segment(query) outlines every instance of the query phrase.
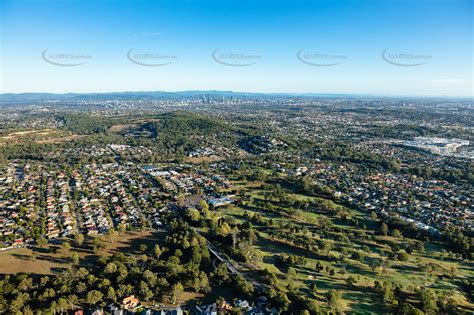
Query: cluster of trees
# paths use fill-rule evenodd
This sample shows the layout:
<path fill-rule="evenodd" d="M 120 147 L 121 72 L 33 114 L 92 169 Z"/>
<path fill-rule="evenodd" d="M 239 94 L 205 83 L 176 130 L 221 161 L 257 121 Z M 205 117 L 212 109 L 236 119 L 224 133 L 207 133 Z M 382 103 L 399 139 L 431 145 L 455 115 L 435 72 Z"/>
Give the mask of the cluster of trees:
<path fill-rule="evenodd" d="M 474 240 L 472 232 L 464 230 L 457 226 L 449 225 L 443 230 L 442 235 L 433 235 L 427 232 L 422 231 L 419 229 L 412 223 L 407 222 L 403 220 L 396 215 L 390 215 L 384 218 L 385 223 L 382 223 L 382 228 L 385 224 L 388 233 L 389 229 L 392 231 L 397 230 L 403 235 L 410 238 L 421 240 L 421 241 L 430 239 L 434 241 L 442 243 L 453 252 L 458 253 L 464 258 L 472 260 L 474 258 L 473 254 L 474 250 Z"/>
<path fill-rule="evenodd" d="M 434 168 L 428 165 L 417 165 L 413 167 L 409 167 L 403 171 L 419 176 L 429 179 L 442 179 L 454 183 L 463 181 L 467 181 L 472 184 L 474 181 L 474 166 L 470 163 L 465 164 L 457 161 L 457 163 L 452 163 L 449 168 L 442 168 L 438 167 Z"/>
<path fill-rule="evenodd" d="M 75 133 L 84 135 L 87 134 L 95 134 L 104 132 L 114 124 L 120 123 L 120 121 L 110 119 L 103 116 L 99 116 L 84 114 L 63 114 L 58 119 L 63 122 L 63 126 L 65 129 Z"/>
<path fill-rule="evenodd" d="M 265 137 L 259 136 L 249 136 L 243 138 L 237 142 L 240 148 L 250 153 L 258 155 L 264 153 L 268 152 L 271 150 L 272 146 L 271 142 Z"/>
<path fill-rule="evenodd" d="M 471 232 L 467 232 L 462 230 L 456 226 L 448 226 L 444 231 L 444 236 L 450 248 L 462 254 L 463 257 L 473 260 L 474 258 L 474 234 Z"/>
<path fill-rule="evenodd" d="M 23 273 L 13 277 L 5 276 L 0 282 L 0 312 L 7 312 L 14 313 L 21 312 L 29 314 L 30 310 L 48 309 L 59 312 L 75 308 L 79 306 L 86 307 L 103 306 L 107 303 L 120 302 L 122 298 L 134 294 L 144 301 L 154 300 L 172 303 L 177 303 L 181 301 L 185 289 L 200 292 L 208 292 L 210 288 L 210 280 L 208 276 L 212 268 L 209 253 L 204 239 L 184 224 L 175 221 L 163 247 L 157 244 L 152 248 L 143 243 L 140 247 L 139 254 L 126 254 L 119 252 L 111 256 L 101 256 L 95 264 L 87 268 L 79 266 L 66 271 L 56 276 L 40 276 Z M 84 241 L 78 238 L 76 243 L 80 244 Z M 61 250 L 68 250 L 68 245 Z"/>
<path fill-rule="evenodd" d="M 309 157 L 324 160 L 333 160 L 341 162 L 356 163 L 356 164 L 365 165 L 375 168 L 381 168 L 390 171 L 398 171 L 400 168 L 399 161 L 393 157 L 388 157 L 371 153 L 367 151 L 354 150 L 346 143 L 341 142 L 339 143 L 334 143 L 330 145 L 324 145 L 320 146 L 315 150 L 309 154 Z"/>
<path fill-rule="evenodd" d="M 280 255 L 279 258 L 279 263 L 284 266 L 288 268 L 291 266 L 298 266 L 305 265 L 307 261 L 305 257 L 304 256 L 294 255 Z"/>
<path fill-rule="evenodd" d="M 254 245 L 257 239 L 256 231 L 255 230 L 250 222 L 239 224 L 222 217 L 218 217 L 215 213 L 211 212 L 206 202 L 202 200 L 196 209 L 190 208 L 185 210 L 185 217 L 189 223 L 195 226 L 204 227 L 208 229 L 208 237 L 212 242 L 220 245 L 229 256 L 241 261 L 261 261 L 261 254 L 255 249 Z"/>
<path fill-rule="evenodd" d="M 40 144 L 25 139 L 21 144 L 5 146 L 0 149 L 0 162 L 12 159 L 25 159 L 34 160 L 47 158 L 48 153 L 65 148 L 80 148 L 86 146 L 101 144 L 124 144 L 136 146 L 145 146 L 151 150 L 153 154 L 137 157 L 124 154 L 120 157 L 125 160 L 134 160 L 144 162 L 162 161 L 168 159 L 181 159 L 189 152 L 212 142 L 216 141 L 229 147 L 236 146 L 238 139 L 244 136 L 244 131 L 231 126 L 220 120 L 185 111 L 174 111 L 146 118 L 155 120 L 140 124 L 130 137 L 122 133 L 109 132 L 110 126 L 130 123 L 130 119 L 124 118 L 114 118 L 86 113 L 74 114 L 70 113 L 58 114 L 56 118 L 62 125 L 62 129 L 71 133 L 88 136 L 68 143 Z M 67 157 L 61 154 L 58 158 L 63 160 L 70 159 L 77 160 L 78 156 Z"/>
<path fill-rule="evenodd" d="M 218 119 L 201 116 L 201 115 L 185 111 L 174 111 L 157 116 L 158 120 L 153 122 L 147 123 L 143 126 L 153 135 L 153 147 L 156 152 L 173 159 L 182 158 L 187 153 L 205 145 L 209 145 L 210 141 L 218 139 L 222 142 L 229 143 L 235 142 L 238 133 L 234 129 Z"/>
<path fill-rule="evenodd" d="M 408 315 L 433 315 L 442 313 L 445 314 L 456 314 L 460 312 L 455 301 L 449 293 L 438 292 L 429 288 L 417 288 L 411 287 L 403 289 L 403 287 L 392 282 L 383 282 L 375 281 L 373 289 L 376 292 L 380 294 L 387 308 L 392 310 L 399 314 Z M 413 304 L 413 300 L 419 301 Z"/>

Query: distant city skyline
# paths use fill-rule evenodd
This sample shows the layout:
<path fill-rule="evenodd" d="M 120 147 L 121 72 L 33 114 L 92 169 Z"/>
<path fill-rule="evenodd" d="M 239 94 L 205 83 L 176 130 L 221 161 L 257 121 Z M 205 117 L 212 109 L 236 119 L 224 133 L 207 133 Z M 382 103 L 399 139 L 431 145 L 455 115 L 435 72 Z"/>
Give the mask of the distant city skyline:
<path fill-rule="evenodd" d="M 59 93 L 88 93 L 135 91 L 225 90 L 264 93 L 303 93 L 473 97 L 472 4 L 469 0 L 449 0 L 379 1 L 374 0 L 312 1 L 183 1 L 113 1 L 3 0 L 0 5 L 1 15 L 1 71 L 0 93 L 44 92 Z"/>

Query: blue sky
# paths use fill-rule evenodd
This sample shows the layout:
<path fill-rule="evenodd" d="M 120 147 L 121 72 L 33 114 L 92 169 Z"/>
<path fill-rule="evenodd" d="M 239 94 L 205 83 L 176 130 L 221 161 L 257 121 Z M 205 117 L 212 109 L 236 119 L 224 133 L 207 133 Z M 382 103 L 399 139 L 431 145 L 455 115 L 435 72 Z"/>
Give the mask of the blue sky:
<path fill-rule="evenodd" d="M 473 10 L 471 0 L 327 0 L 300 1 L 240 0 L 236 1 L 176 0 L 162 1 L 122 0 L 70 1 L 32 0 L 1 0 L 1 92 L 88 92 L 164 90 L 168 91 L 208 89 L 261 92 L 346 93 L 388 95 L 429 95 L 472 96 L 473 42 L 472 26 Z"/>

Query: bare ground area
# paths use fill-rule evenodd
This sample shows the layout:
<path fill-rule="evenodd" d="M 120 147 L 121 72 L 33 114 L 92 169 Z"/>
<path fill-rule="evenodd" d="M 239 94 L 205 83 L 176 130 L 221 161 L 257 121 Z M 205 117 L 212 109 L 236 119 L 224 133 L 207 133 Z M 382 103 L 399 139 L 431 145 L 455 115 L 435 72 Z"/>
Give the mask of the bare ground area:
<path fill-rule="evenodd" d="M 69 135 L 71 136 L 60 137 L 41 140 L 35 141 L 39 144 L 51 144 L 60 143 L 64 142 L 71 141 L 84 137 L 83 135 Z"/>
<path fill-rule="evenodd" d="M 116 133 L 124 131 L 129 129 L 136 128 L 140 125 L 138 124 L 121 124 L 117 125 L 114 125 L 107 130 L 110 132 Z"/>

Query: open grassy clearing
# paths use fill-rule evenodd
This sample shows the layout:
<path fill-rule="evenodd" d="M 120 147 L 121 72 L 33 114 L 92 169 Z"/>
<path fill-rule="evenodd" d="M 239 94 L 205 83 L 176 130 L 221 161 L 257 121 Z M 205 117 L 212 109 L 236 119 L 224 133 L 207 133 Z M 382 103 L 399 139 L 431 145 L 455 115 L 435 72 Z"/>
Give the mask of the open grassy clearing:
<path fill-rule="evenodd" d="M 75 140 L 84 136 L 82 135 L 73 134 L 61 130 L 53 129 L 40 129 L 38 130 L 31 130 L 15 132 L 10 133 L 0 137 L 0 145 L 21 144 L 21 143 L 34 142 L 38 144 L 56 144 Z"/>
<path fill-rule="evenodd" d="M 72 141 L 76 140 L 80 138 L 84 137 L 84 135 L 68 135 L 70 136 L 56 137 L 50 138 L 42 140 L 37 140 L 36 143 L 41 144 L 55 144 Z"/>
<path fill-rule="evenodd" d="M 23 272 L 28 272 L 34 274 L 55 274 L 72 267 L 70 252 L 77 250 L 81 263 L 92 263 L 99 257 L 103 255 L 111 255 L 119 251 L 126 253 L 138 253 L 138 246 L 145 243 L 150 249 L 156 243 L 162 241 L 164 236 L 162 233 L 156 233 L 149 231 L 145 232 L 132 232 L 111 237 L 105 236 L 100 237 L 106 247 L 94 253 L 92 249 L 92 243 L 90 239 L 81 247 L 75 247 L 74 242 L 70 240 L 72 246 L 71 250 L 67 253 L 62 252 L 59 246 L 51 244 L 44 248 L 37 247 L 13 249 L 8 251 L 0 252 L 0 274 L 13 274 Z"/>

